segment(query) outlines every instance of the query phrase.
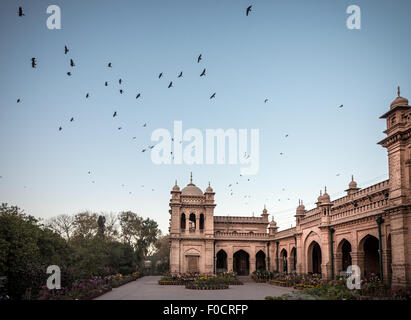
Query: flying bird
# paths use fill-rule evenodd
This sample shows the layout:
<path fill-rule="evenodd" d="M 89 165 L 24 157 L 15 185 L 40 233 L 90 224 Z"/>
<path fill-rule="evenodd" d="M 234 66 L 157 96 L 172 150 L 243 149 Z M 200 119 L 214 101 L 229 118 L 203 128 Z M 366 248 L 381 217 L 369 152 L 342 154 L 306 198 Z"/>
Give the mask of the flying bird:
<path fill-rule="evenodd" d="M 112 67 L 112 63 L 110 61 L 108 64 L 109 69 L 110 68 Z"/>
<path fill-rule="evenodd" d="M 121 95 L 123 92 L 123 90 L 121 89 L 119 91 Z"/>
<path fill-rule="evenodd" d="M 182 70 L 178 76 L 178 78 L 181 78 L 183 75 L 183 73 Z"/>
<path fill-rule="evenodd" d="M 34 56 L 32 59 L 31 57 L 31 62 L 32 68 L 36 68 L 37 64 L 36 62 L 36 58 Z"/>
<path fill-rule="evenodd" d="M 147 149 L 142 149 L 144 150 L 140 151 L 144 153 L 146 150 Z"/>
<path fill-rule="evenodd" d="M 172 86 L 172 80 L 168 86 L 168 88 L 171 88 Z"/>
<path fill-rule="evenodd" d="M 65 45 L 64 50 L 64 51 L 66 55 L 69 51 L 68 47 Z"/>
<path fill-rule="evenodd" d="M 217 93 L 213 93 L 210 97 L 210 99 L 211 99 L 215 98 L 216 94 Z"/>
<path fill-rule="evenodd" d="M 201 76 L 205 76 L 205 75 L 206 70 L 205 67 L 200 75 L 201 78 Z"/>
<path fill-rule="evenodd" d="M 122 79 L 119 79 L 119 84 L 123 83 L 122 82 Z"/>
<path fill-rule="evenodd" d="M 21 100 L 19 99 L 17 99 L 17 103 L 20 103 Z"/>
<path fill-rule="evenodd" d="M 73 59 L 70 59 L 70 66 L 73 67 L 75 66 Z"/>
<path fill-rule="evenodd" d="M 252 6 L 251 4 L 248 8 L 247 6 L 246 12 L 246 16 L 248 16 L 251 11 Z"/>
<path fill-rule="evenodd" d="M 287 134 L 285 135 L 286 139 L 289 135 Z"/>
<path fill-rule="evenodd" d="M 202 59 L 202 55 L 201 53 L 198 57 L 197 62 L 199 63 Z"/>
<path fill-rule="evenodd" d="M 24 14 L 23 11 L 22 7 L 19 7 L 18 11 L 18 15 L 21 17 L 26 15 Z"/>
<path fill-rule="evenodd" d="M 139 92 L 136 97 L 136 99 L 140 98 L 141 94 Z"/>
<path fill-rule="evenodd" d="M 344 107 L 343 106 L 343 104 L 338 107 L 340 108 Z"/>
<path fill-rule="evenodd" d="M 163 73 L 160 73 L 158 77 L 160 79 L 162 77 Z"/>
<path fill-rule="evenodd" d="M 106 86 L 108 86 L 108 82 L 106 80 L 105 85 Z"/>
<path fill-rule="evenodd" d="M 91 174 L 91 171 L 88 171 L 88 174 Z"/>
<path fill-rule="evenodd" d="M 115 111 L 113 115 L 113 118 L 117 116 L 117 112 Z"/>
<path fill-rule="evenodd" d="M 86 98 L 89 98 L 89 93 L 87 93 L 86 96 Z"/>
<path fill-rule="evenodd" d="M 59 131 L 63 130 L 62 129 L 61 125 L 59 128 Z"/>
<path fill-rule="evenodd" d="M 144 127 L 148 126 L 147 125 L 146 122 L 143 126 Z"/>
<path fill-rule="evenodd" d="M 67 72 L 67 75 L 70 76 L 71 76 L 71 72 Z"/>
<path fill-rule="evenodd" d="M 74 117 L 73 116 L 70 120 L 70 122 L 73 122 L 74 121 Z"/>
<path fill-rule="evenodd" d="M 118 127 L 118 130 L 121 130 L 122 128 L 123 127 Z"/>
<path fill-rule="evenodd" d="M 268 99 L 266 99 L 265 98 L 264 103 L 267 103 L 268 101 Z"/>

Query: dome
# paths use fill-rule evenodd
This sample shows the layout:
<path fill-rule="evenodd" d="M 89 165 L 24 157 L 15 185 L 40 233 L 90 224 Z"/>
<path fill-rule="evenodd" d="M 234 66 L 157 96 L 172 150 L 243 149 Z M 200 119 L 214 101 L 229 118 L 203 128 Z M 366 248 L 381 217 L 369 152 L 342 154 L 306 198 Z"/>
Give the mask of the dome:
<path fill-rule="evenodd" d="M 202 190 L 193 184 L 192 179 L 192 172 L 190 175 L 190 182 L 186 187 L 182 189 L 182 193 L 181 194 L 185 196 L 203 196 L 203 194 Z"/>
<path fill-rule="evenodd" d="M 275 219 L 273 217 L 272 220 L 269 224 L 270 228 L 276 228 L 277 227 L 277 223 L 273 220 Z"/>
<path fill-rule="evenodd" d="M 305 207 L 302 202 L 301 200 L 299 203 L 299 206 L 297 208 L 296 213 L 302 215 L 300 214 L 305 214 Z"/>
<path fill-rule="evenodd" d="M 203 196 L 203 193 L 201 189 L 194 185 L 194 184 L 191 183 L 186 186 L 186 187 L 182 189 L 182 195 L 187 196 Z"/>
<path fill-rule="evenodd" d="M 265 205 L 264 204 L 264 208 L 262 214 L 264 215 L 268 214 L 268 212 Z"/>
<path fill-rule="evenodd" d="M 210 185 L 210 181 L 209 183 L 209 186 L 207 188 L 205 192 L 208 193 L 212 193 L 213 191 L 213 190 Z"/>
<path fill-rule="evenodd" d="M 404 98 L 400 96 L 400 87 L 398 87 L 398 95 L 396 99 L 391 103 L 390 108 L 391 109 L 392 109 L 399 106 L 408 106 L 408 99 Z"/>
<path fill-rule="evenodd" d="M 354 180 L 352 175 L 352 179 L 350 183 L 349 184 L 349 189 L 357 189 L 357 184 Z"/>
<path fill-rule="evenodd" d="M 323 200 L 322 191 L 320 191 L 320 195 L 317 199 L 317 202 L 322 202 Z"/>
<path fill-rule="evenodd" d="M 323 196 L 322 197 L 322 202 L 329 203 L 330 201 L 330 197 L 327 192 L 326 190 L 326 186 L 325 188 L 325 192 Z"/>
<path fill-rule="evenodd" d="M 176 180 L 174 187 L 173 185 L 173 189 L 171 190 L 176 191 L 180 191 L 180 189 L 178 185 L 177 186 L 177 182 Z"/>

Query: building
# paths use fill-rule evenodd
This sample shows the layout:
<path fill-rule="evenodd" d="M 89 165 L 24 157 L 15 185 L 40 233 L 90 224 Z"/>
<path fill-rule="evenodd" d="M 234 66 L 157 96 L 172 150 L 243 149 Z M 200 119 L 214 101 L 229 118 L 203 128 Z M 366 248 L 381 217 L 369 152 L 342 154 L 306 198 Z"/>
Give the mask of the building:
<path fill-rule="evenodd" d="M 378 274 L 394 288 L 411 288 L 411 245 L 411 108 L 408 104 L 408 100 L 402 97 L 398 87 L 398 97 L 391 103 L 389 111 L 379 118 L 386 119 L 387 129 L 383 132 L 387 135 L 379 144 L 388 150 L 388 163 L 389 179 L 362 189 L 358 188 L 354 178 L 349 183 L 345 196 L 331 201 L 326 189 L 318 197 L 315 208 L 306 210 L 301 200 L 296 210 L 296 226 L 285 230 L 279 231 L 274 219 L 269 223 L 268 213 L 265 207 L 260 217 L 244 217 L 214 216 L 214 190 L 209 186 L 204 192 L 193 184 L 192 180 L 182 191 L 176 184 L 171 191 L 170 210 L 170 269 L 172 273 L 189 272 L 212 273 L 223 271 L 233 271 L 241 275 L 246 275 L 257 269 L 265 269 L 288 273 L 320 273 L 324 279 L 331 279 L 342 272 L 346 271 L 349 265 L 359 265 L 362 275 Z"/>

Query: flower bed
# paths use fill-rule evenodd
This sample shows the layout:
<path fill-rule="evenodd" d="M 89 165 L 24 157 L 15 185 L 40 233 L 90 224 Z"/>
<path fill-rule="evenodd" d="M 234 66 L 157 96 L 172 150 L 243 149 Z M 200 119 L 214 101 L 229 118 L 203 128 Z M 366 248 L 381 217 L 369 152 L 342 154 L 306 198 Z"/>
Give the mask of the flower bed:
<path fill-rule="evenodd" d="M 124 276 L 120 274 L 103 277 L 94 277 L 90 279 L 85 279 L 73 282 L 70 288 L 62 288 L 58 290 L 54 289 L 50 290 L 45 286 L 42 287 L 36 300 L 90 300 L 102 295 L 112 290 L 112 288 L 116 288 L 120 286 L 135 280 L 142 276 L 140 273 L 136 272 L 132 274 Z"/>
<path fill-rule="evenodd" d="M 293 284 L 287 281 L 275 280 L 270 280 L 269 283 L 270 284 L 279 286 L 284 287 L 289 287 L 293 286 Z"/>
<path fill-rule="evenodd" d="M 187 283 L 185 287 L 186 289 L 201 290 L 216 290 L 227 289 L 230 287 L 226 284 L 218 283 Z"/>
<path fill-rule="evenodd" d="M 228 272 L 223 273 L 219 273 L 216 277 L 215 275 L 210 275 L 192 274 L 188 273 L 172 275 L 170 274 L 165 274 L 158 282 L 159 285 L 179 285 L 200 284 L 204 284 L 211 285 L 215 284 L 234 285 L 242 285 L 243 283 L 239 281 L 234 273 Z"/>
<path fill-rule="evenodd" d="M 258 283 L 263 283 L 267 282 L 271 279 L 273 278 L 273 273 L 270 272 L 266 270 L 257 270 L 253 272 L 251 276 L 254 281 Z"/>
<path fill-rule="evenodd" d="M 158 284 L 161 285 L 186 285 L 187 283 L 186 281 L 178 280 L 158 280 Z"/>

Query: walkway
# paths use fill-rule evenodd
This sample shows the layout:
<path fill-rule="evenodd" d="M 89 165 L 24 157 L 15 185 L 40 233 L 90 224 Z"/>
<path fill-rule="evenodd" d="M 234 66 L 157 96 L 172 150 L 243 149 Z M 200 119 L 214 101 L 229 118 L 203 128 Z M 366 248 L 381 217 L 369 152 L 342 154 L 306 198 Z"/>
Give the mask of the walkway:
<path fill-rule="evenodd" d="M 158 280 L 162 277 L 158 276 L 146 276 L 115 289 L 95 299 L 98 300 L 263 300 L 267 296 L 281 296 L 282 294 L 291 293 L 293 290 L 289 288 L 279 287 L 264 283 L 256 283 L 249 277 L 239 277 L 244 285 L 229 286 L 229 289 L 219 290 L 193 290 L 187 289 L 183 286 L 176 286 L 158 285 Z"/>

